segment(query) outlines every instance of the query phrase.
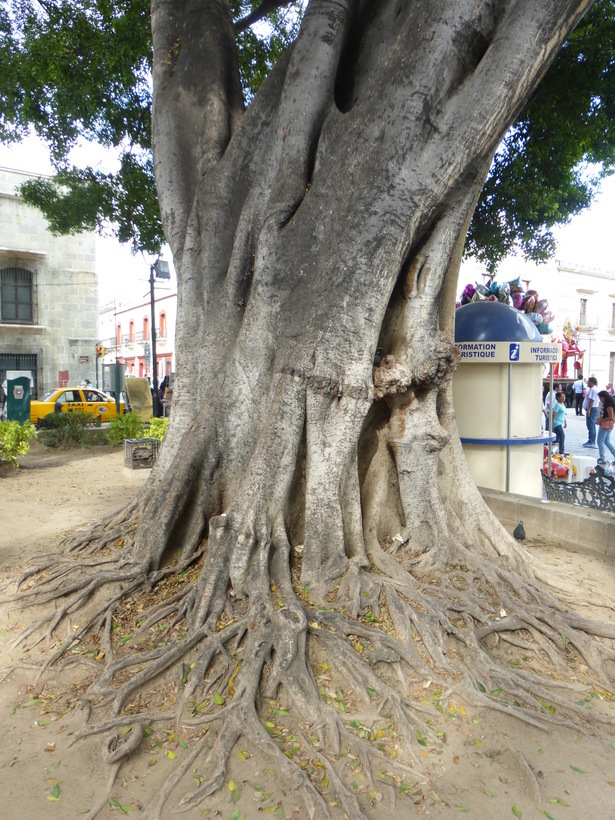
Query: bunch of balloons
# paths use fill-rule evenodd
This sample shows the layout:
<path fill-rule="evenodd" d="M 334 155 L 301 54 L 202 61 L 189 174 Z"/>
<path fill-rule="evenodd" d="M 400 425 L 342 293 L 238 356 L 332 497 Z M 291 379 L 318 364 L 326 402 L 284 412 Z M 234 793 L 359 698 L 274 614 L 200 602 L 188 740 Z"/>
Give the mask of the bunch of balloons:
<path fill-rule="evenodd" d="M 540 299 L 537 290 L 528 290 L 524 292 L 518 276 L 517 278 L 500 284 L 493 279 L 486 285 L 478 283 L 465 285 L 458 307 L 475 301 L 496 301 L 510 305 L 524 313 L 530 321 L 532 321 L 542 335 L 547 335 L 553 333 L 551 325 L 555 315 L 548 311 L 548 300 Z"/>

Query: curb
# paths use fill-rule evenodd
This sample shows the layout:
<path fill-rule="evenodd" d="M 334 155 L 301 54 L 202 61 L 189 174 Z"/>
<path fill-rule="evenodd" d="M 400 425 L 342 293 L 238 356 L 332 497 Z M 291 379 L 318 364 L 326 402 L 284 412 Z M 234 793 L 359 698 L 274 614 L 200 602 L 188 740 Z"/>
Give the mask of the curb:
<path fill-rule="evenodd" d="M 615 515 L 579 506 L 544 500 L 483 488 L 478 488 L 488 507 L 504 527 L 511 532 L 521 519 L 529 538 L 540 536 L 552 540 L 555 544 L 569 549 L 588 551 L 615 558 Z"/>

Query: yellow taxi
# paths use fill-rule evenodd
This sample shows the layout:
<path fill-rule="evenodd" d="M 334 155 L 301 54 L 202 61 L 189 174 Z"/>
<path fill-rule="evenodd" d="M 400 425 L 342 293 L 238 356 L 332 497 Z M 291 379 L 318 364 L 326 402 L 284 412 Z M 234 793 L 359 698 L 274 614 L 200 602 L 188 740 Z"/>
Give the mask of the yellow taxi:
<path fill-rule="evenodd" d="M 67 387 L 53 390 L 44 395 L 41 400 L 32 400 L 30 404 L 30 420 L 34 425 L 41 419 L 54 411 L 56 403 L 60 403 L 62 412 L 70 412 L 77 411 L 91 414 L 100 418 L 103 423 L 117 416 L 117 411 L 115 399 L 99 390 L 91 387 Z M 120 401 L 120 414 L 124 412 L 124 402 Z"/>

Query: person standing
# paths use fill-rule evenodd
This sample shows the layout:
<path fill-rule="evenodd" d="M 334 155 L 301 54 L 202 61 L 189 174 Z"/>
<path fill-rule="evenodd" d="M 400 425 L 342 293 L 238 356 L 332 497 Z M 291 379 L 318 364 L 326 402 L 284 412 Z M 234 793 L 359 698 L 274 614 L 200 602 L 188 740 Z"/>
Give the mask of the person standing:
<path fill-rule="evenodd" d="M 559 454 L 564 456 L 565 450 L 565 436 L 564 429 L 567 425 L 566 420 L 565 392 L 561 391 L 556 393 L 556 401 L 553 408 L 552 417 L 552 431 L 555 435 L 558 444 Z"/>
<path fill-rule="evenodd" d="M 584 383 L 582 378 L 580 376 L 573 384 L 574 396 L 575 412 L 577 416 L 583 416 L 583 411 L 582 409 L 583 401 Z"/>
<path fill-rule="evenodd" d="M 0 384 L 0 419 L 1 421 L 4 417 L 5 406 L 6 400 L 6 393 L 1 383 Z"/>
<path fill-rule="evenodd" d="M 597 464 L 601 466 L 606 466 L 606 457 L 605 448 L 608 448 L 615 462 L 615 447 L 610 440 L 611 433 L 613 429 L 615 417 L 615 398 L 609 394 L 607 390 L 602 390 L 597 393 L 601 408 L 600 416 L 596 423 L 598 427 L 598 444 L 599 456 Z"/>
<path fill-rule="evenodd" d="M 583 405 L 586 415 L 586 424 L 588 432 L 588 441 L 583 444 L 583 447 L 596 448 L 596 421 L 598 417 L 599 409 L 599 403 L 597 387 L 597 380 L 594 376 L 590 376 L 587 381 L 587 389 Z"/>
<path fill-rule="evenodd" d="M 547 392 L 544 398 L 543 405 L 543 412 L 547 426 L 548 428 L 548 423 L 549 417 L 556 402 L 556 397 L 558 392 L 563 391 L 563 385 L 559 384 L 554 389 Z"/>

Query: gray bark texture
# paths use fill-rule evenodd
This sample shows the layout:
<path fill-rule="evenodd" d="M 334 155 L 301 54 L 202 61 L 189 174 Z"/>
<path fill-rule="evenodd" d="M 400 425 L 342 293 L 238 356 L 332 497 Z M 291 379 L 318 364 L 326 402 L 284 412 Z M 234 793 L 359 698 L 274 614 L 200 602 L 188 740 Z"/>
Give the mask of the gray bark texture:
<path fill-rule="evenodd" d="M 575 707 L 549 689 L 558 716 L 539 708 L 546 689 L 539 675 L 513 669 L 497 655 L 501 641 L 566 668 L 570 649 L 605 684 L 612 673 L 613 650 L 594 637 L 615 638 L 613 624 L 593 624 L 570 613 L 546 588 L 547 574 L 490 515 L 466 469 L 451 403 L 451 379 L 458 360 L 452 333 L 456 278 L 467 225 L 497 146 L 574 25 L 592 3 L 584 0 L 310 0 L 298 38 L 244 111 L 230 10 L 225 0 L 153 0 L 154 74 L 154 153 L 161 211 L 178 274 L 177 378 L 171 422 L 158 462 L 142 496 L 124 513 L 73 545 L 82 575 L 67 582 L 66 561 L 50 563 L 28 597 L 64 601 L 44 623 L 50 630 L 102 587 L 112 588 L 91 619 L 54 654 L 54 661 L 94 626 L 106 638 L 107 667 L 88 695 L 111 710 L 95 730 L 111 732 L 110 748 L 117 746 L 119 726 L 134 725 L 133 745 L 109 754 L 113 763 L 136 746 L 147 723 L 163 719 L 157 714 L 124 715 L 128 699 L 179 663 L 187 664 L 178 722 L 194 729 L 218 722 L 217 735 L 204 734 L 151 809 L 155 817 L 199 754 L 205 757 L 208 777 L 181 805 L 192 808 L 223 784 L 229 752 L 241 736 L 269 757 L 302 793 L 308 817 L 327 817 L 329 806 L 304 769 L 284 754 L 261 723 L 263 698 L 280 699 L 290 710 L 306 753 L 321 754 L 338 805 L 353 819 L 370 814 L 329 761 L 343 747 L 355 750 L 369 778 L 373 749 L 348 726 L 348 719 L 319 694 L 313 659 L 325 657 L 354 693 L 359 711 L 376 708 L 365 692 L 378 692 L 396 726 L 402 750 L 391 766 L 417 762 L 416 731 L 429 731 L 410 690 L 423 680 L 455 681 L 456 695 L 469 703 L 509 712 L 511 703 L 488 694 L 499 690 L 527 706 L 524 718 L 534 723 L 572 715 Z M 139 625 L 140 636 L 169 621 L 168 642 L 131 655 L 113 644 L 111 621 L 127 597 L 175 577 L 176 593 L 159 601 Z M 189 704 L 215 696 L 226 705 L 205 715 L 190 713 Z M 101 553 L 123 532 L 124 550 Z M 399 684 L 394 686 L 387 668 L 397 669 Z"/>

